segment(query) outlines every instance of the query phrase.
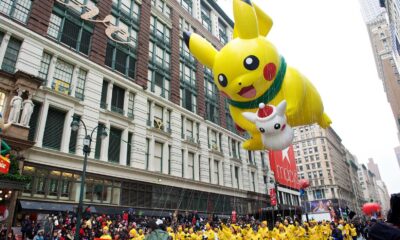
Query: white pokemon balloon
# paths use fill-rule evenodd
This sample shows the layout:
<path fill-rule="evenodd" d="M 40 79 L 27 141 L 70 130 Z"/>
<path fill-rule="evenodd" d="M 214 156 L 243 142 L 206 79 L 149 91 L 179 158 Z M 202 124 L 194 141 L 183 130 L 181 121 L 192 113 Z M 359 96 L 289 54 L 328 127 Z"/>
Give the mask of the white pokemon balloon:
<path fill-rule="evenodd" d="M 244 112 L 242 113 L 245 118 L 254 123 L 255 123 L 258 130 L 261 134 L 264 147 L 269 150 L 281 150 L 285 149 L 291 145 L 294 137 L 293 129 L 287 124 L 287 120 L 285 115 L 286 109 L 286 101 L 282 100 L 276 107 L 272 105 L 266 105 L 263 103 L 259 103 L 259 108 L 256 113 L 250 112 Z"/>

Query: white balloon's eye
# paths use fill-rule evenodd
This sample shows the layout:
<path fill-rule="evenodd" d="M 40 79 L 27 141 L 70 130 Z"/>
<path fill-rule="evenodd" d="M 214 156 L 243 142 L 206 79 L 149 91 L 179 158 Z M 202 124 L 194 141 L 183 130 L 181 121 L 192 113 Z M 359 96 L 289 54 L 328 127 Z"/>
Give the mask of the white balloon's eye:
<path fill-rule="evenodd" d="M 265 131 L 265 129 L 263 128 L 259 128 L 259 131 L 262 133 L 266 132 Z"/>
<path fill-rule="evenodd" d="M 274 125 L 274 129 L 278 130 L 279 129 L 281 128 L 281 125 L 278 123 Z"/>

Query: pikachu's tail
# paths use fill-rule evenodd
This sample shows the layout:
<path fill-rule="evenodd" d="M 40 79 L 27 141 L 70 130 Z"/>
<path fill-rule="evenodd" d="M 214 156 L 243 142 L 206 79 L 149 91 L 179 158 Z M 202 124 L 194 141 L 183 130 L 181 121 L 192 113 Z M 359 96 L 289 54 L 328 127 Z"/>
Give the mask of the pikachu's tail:
<path fill-rule="evenodd" d="M 323 129 L 324 127 L 324 129 L 329 127 L 332 122 L 328 115 L 325 113 L 324 112 L 319 122 L 318 123 Z"/>

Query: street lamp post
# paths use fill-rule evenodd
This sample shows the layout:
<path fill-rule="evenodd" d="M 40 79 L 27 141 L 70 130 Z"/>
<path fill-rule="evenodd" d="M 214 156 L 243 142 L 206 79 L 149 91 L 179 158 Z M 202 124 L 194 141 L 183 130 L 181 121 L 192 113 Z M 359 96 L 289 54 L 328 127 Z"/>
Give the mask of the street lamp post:
<path fill-rule="evenodd" d="M 84 158 L 82 175 L 81 179 L 80 190 L 79 201 L 77 211 L 77 218 L 75 230 L 75 240 L 79 240 L 79 235 L 82 215 L 83 203 L 83 198 L 84 190 L 86 175 L 87 162 L 87 158 L 90 153 L 91 149 L 91 144 L 95 130 L 98 129 L 98 135 L 99 133 L 102 139 L 103 139 L 107 137 L 108 135 L 105 129 L 105 127 L 99 125 L 94 128 L 89 135 L 87 129 L 86 124 L 79 118 L 73 118 L 73 120 L 71 124 L 71 127 L 72 131 L 77 131 L 79 128 L 79 122 L 81 122 L 84 127 L 85 131 L 85 136 L 83 140 L 83 148 Z"/>

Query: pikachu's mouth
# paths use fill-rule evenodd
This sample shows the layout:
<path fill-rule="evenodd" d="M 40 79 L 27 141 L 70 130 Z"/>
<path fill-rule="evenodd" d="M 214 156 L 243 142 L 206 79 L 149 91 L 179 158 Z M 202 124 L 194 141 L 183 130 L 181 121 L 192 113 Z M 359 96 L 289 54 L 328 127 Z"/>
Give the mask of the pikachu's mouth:
<path fill-rule="evenodd" d="M 257 92 L 256 91 L 256 90 L 253 85 L 249 85 L 251 86 L 243 87 L 238 93 L 239 95 L 245 98 L 253 98 L 255 97 Z"/>

